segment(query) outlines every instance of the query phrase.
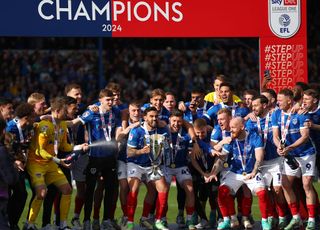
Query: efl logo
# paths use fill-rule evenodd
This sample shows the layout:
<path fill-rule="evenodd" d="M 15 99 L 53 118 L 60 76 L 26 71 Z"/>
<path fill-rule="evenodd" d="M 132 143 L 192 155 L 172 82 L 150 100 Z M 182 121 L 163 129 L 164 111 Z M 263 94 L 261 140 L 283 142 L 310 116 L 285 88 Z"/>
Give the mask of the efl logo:
<path fill-rule="evenodd" d="M 284 5 L 297 5 L 297 0 L 284 0 Z"/>

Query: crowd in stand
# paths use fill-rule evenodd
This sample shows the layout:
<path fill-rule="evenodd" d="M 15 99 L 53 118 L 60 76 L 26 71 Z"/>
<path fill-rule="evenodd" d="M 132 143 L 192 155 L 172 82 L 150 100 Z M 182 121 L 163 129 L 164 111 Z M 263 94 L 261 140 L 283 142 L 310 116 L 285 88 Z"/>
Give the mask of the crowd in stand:
<path fill-rule="evenodd" d="M 210 83 L 213 73 L 230 72 L 230 81 L 235 85 L 251 88 L 258 88 L 258 53 L 255 49 L 236 48 L 225 50 L 220 49 L 216 50 L 211 49 L 193 50 L 173 50 L 169 48 L 164 50 L 145 50 L 137 49 L 122 49 L 111 52 L 106 51 L 104 61 L 105 75 L 108 80 L 118 82 L 124 90 L 123 95 L 125 101 L 141 98 L 146 99 L 153 88 L 158 87 L 175 92 L 178 99 L 185 99 L 194 87 L 205 86 L 206 90 L 211 90 Z M 16 100 L 25 100 L 34 89 L 44 93 L 47 98 L 59 95 L 64 86 L 69 82 L 76 82 L 80 84 L 88 100 L 97 94 L 99 88 L 98 51 L 78 51 L 12 50 L 1 51 L 0 62 L 0 79 L 1 83 L 0 94 L 6 97 Z M 245 88 L 239 88 L 240 92 Z"/>

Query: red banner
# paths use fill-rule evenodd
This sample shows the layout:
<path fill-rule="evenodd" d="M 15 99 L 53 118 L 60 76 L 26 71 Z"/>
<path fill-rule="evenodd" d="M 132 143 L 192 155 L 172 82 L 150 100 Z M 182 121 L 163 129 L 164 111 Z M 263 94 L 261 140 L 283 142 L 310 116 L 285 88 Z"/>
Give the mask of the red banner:
<path fill-rule="evenodd" d="M 307 44 L 306 21 L 306 1 L 294 0 L 269 0 L 269 5 L 267 2 L 265 8 L 268 9 L 267 15 L 262 26 L 265 28 L 260 36 L 260 83 L 262 83 L 264 76 L 264 70 L 270 70 L 271 80 L 267 86 L 273 89 L 277 92 L 284 88 L 288 88 L 292 89 L 296 82 L 308 82 L 307 63 Z"/>
<path fill-rule="evenodd" d="M 200 0 L 196 1 L 184 0 L 163 0 L 149 1 L 133 0 L 129 1 L 125 0 L 118 0 L 116 6 L 117 10 L 113 9 L 113 12 L 119 12 L 115 20 L 112 21 L 113 25 L 121 25 L 122 31 L 114 31 L 112 37 L 214 37 L 259 37 L 261 33 L 261 12 L 266 11 L 263 7 L 262 1 L 247 1 L 231 0 L 227 1 L 215 0 Z"/>
<path fill-rule="evenodd" d="M 260 39 L 260 61 L 261 83 L 263 79 L 264 70 L 270 70 L 271 81 L 268 85 L 268 88 L 271 88 L 278 92 L 280 90 L 284 88 L 288 88 L 292 89 L 296 82 L 307 82 L 307 51 L 306 42 L 303 37 L 297 38 L 288 39 L 270 38 L 264 38 Z"/>

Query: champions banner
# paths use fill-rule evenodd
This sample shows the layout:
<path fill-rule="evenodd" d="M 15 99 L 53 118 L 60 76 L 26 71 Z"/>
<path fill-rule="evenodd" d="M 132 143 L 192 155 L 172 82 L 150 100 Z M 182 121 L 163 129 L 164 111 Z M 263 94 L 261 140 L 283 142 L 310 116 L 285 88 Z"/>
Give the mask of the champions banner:
<path fill-rule="evenodd" d="M 232 0 L 199 0 L 195 1 L 185 0 L 10 0 L 8 1 L 0 1 L 0 36 L 22 36 L 43 37 L 47 36 L 64 37 L 200 37 L 255 37 L 260 39 L 260 64 L 261 74 L 267 66 L 268 58 L 265 48 L 272 45 L 302 45 L 303 63 L 304 61 L 303 73 L 292 80 L 299 79 L 307 82 L 306 59 L 307 52 L 306 41 L 306 0 L 265 0 L 261 1 L 251 0 L 246 1 Z M 283 71 L 286 67 L 280 68 L 271 62 L 270 69 L 273 76 L 279 78 L 273 74 L 278 70 Z M 292 64 L 291 69 L 297 73 L 298 65 Z M 275 79 L 272 84 L 277 85 Z M 292 86 L 291 82 L 285 86 Z"/>

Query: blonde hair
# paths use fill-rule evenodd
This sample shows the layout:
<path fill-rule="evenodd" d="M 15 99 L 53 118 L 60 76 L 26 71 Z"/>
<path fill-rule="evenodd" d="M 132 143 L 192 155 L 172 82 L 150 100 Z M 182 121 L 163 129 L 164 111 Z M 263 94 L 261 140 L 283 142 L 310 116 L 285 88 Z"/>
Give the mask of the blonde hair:
<path fill-rule="evenodd" d="M 37 103 L 43 100 L 45 100 L 45 98 L 44 94 L 35 92 L 36 93 L 32 93 L 28 98 L 27 103 L 32 104 L 30 105 L 35 105 Z"/>
<path fill-rule="evenodd" d="M 151 98 L 158 96 L 161 96 L 163 100 L 164 99 L 166 98 L 165 92 L 161 89 L 157 88 L 158 89 L 154 89 L 151 93 Z"/>

